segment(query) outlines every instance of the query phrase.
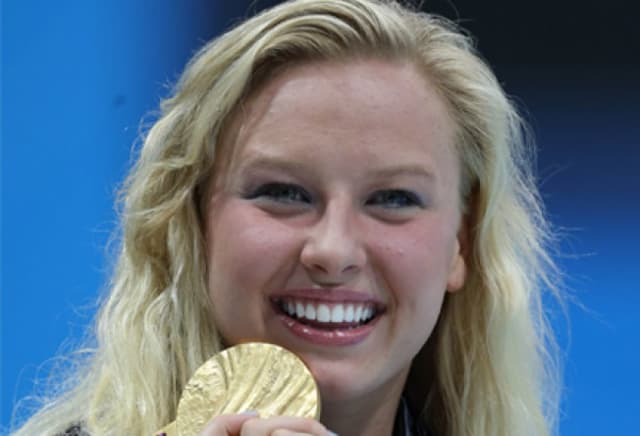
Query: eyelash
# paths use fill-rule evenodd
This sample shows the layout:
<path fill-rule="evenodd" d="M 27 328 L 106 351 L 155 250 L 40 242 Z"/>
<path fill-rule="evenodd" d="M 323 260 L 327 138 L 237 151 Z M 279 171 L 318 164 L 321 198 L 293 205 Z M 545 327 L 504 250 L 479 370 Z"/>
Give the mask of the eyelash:
<path fill-rule="evenodd" d="M 253 200 L 261 198 L 284 204 L 310 204 L 313 200 L 312 196 L 303 188 L 297 185 L 286 183 L 272 182 L 261 185 L 244 197 Z M 394 210 L 415 207 L 424 208 L 425 204 L 418 194 L 404 189 L 389 189 L 376 191 L 366 200 L 365 205 Z"/>
<path fill-rule="evenodd" d="M 415 207 L 424 208 L 425 205 L 420 196 L 413 192 L 401 189 L 389 189 L 387 190 L 382 190 L 374 192 L 372 196 L 366 202 L 367 205 L 380 206 L 389 209 L 397 209 Z"/>
<path fill-rule="evenodd" d="M 260 186 L 251 192 L 246 198 L 251 199 L 267 198 L 276 202 L 288 204 L 299 203 L 311 203 L 311 197 L 308 192 L 299 186 L 293 184 L 283 183 L 275 183 L 267 183 Z"/>

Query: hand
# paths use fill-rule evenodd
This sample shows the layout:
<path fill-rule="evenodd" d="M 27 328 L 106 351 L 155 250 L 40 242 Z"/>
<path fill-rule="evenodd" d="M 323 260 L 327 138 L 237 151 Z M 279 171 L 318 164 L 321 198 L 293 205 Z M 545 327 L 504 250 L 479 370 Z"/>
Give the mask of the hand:
<path fill-rule="evenodd" d="M 199 436 L 336 436 L 334 433 L 330 432 L 319 422 L 311 419 L 281 416 L 269 418 L 260 418 L 257 413 L 244 413 L 246 414 L 226 415 L 222 415 L 214 418 L 203 431 Z"/>

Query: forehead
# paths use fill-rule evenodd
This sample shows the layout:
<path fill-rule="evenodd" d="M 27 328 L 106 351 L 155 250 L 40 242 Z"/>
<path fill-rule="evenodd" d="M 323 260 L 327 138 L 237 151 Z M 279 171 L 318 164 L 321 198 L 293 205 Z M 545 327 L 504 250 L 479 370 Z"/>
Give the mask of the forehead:
<path fill-rule="evenodd" d="M 320 61 L 296 65 L 279 71 L 250 97 L 244 104 L 244 122 L 250 116 L 263 115 L 268 112 L 275 113 L 275 109 L 283 109 L 288 108 L 294 111 L 302 109 L 313 110 L 317 115 L 320 108 L 326 108 L 330 114 L 342 113 L 356 105 L 383 110 L 394 111 L 398 114 L 406 116 L 419 111 L 428 117 L 431 125 L 442 124 L 433 118 L 447 117 L 447 110 L 436 88 L 429 79 L 408 61 L 394 61 L 374 59 L 363 59 L 343 62 L 333 61 Z M 350 104 L 347 108 L 343 105 L 347 100 Z M 432 109 L 427 112 L 421 109 Z"/>
<path fill-rule="evenodd" d="M 297 65 L 286 69 L 267 82 L 238 107 L 225 140 L 225 149 L 230 151 L 228 164 L 236 164 L 259 145 L 280 143 L 315 144 L 319 145 L 325 140 L 344 140 L 347 147 L 362 144 L 379 144 L 377 151 L 387 153 L 402 145 L 423 143 L 433 148 L 452 148 L 453 126 L 445 104 L 433 84 L 410 63 L 379 60 L 360 60 L 348 62 L 319 62 Z M 362 151 L 374 149 L 370 147 L 355 147 Z M 293 151 L 290 146 L 286 151 Z"/>

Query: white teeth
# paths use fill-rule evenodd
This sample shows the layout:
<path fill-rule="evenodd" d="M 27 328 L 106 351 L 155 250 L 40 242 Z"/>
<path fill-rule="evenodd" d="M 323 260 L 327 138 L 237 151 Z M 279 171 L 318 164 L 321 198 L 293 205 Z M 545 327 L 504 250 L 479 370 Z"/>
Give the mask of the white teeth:
<path fill-rule="evenodd" d="M 368 307 L 363 310 L 362 319 L 362 321 L 366 321 L 367 320 L 371 317 L 372 313 L 372 309 L 369 307 Z"/>
<path fill-rule="evenodd" d="M 353 322 L 354 318 L 354 308 L 352 304 L 350 304 L 346 306 L 344 317 L 345 322 Z"/>
<path fill-rule="evenodd" d="M 362 313 L 363 309 L 362 306 L 357 306 L 355 309 L 354 317 L 354 321 L 356 322 L 360 322 L 362 318 Z"/>
<path fill-rule="evenodd" d="M 323 304 L 318 305 L 317 314 L 317 321 L 322 322 L 326 322 L 333 321 L 331 312 L 328 306 Z"/>
<path fill-rule="evenodd" d="M 321 323 L 360 323 L 368 321 L 374 316 L 375 312 L 373 306 L 364 304 L 324 304 L 313 303 L 309 301 L 297 301 L 294 299 L 287 299 L 280 302 L 281 310 L 291 317 L 296 317 L 300 319 L 315 320 Z"/>
<path fill-rule="evenodd" d="M 315 320 L 316 318 L 316 311 L 314 306 L 310 303 L 309 302 L 306 306 L 306 309 L 304 317 L 310 320 Z"/>
<path fill-rule="evenodd" d="M 344 318 L 343 313 L 344 315 L 344 312 L 343 305 L 337 305 L 335 306 L 334 306 L 331 312 L 331 322 L 336 323 L 342 323 Z"/>

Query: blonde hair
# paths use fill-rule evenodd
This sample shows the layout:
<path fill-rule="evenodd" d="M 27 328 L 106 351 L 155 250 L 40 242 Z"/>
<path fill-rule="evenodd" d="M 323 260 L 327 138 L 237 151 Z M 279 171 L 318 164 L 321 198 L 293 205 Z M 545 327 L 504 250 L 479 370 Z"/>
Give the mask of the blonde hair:
<path fill-rule="evenodd" d="M 523 123 L 487 65 L 477 55 L 470 38 L 446 20 L 382 0 L 292 0 L 260 14 L 204 46 L 187 67 L 172 96 L 163 102 L 161 115 L 146 136 L 137 161 L 123 187 L 122 243 L 110 290 L 98 313 L 95 333 L 97 344 L 83 368 L 70 376 L 73 386 L 64 394 L 46 404 L 17 434 L 26 435 L 60 433 L 72 423 L 82 422 L 90 433 L 98 435 L 149 434 L 174 419 L 179 397 L 189 377 L 209 357 L 222 348 L 212 317 L 207 287 L 201 201 L 216 160 L 218 140 L 238 104 L 282 67 L 296 63 L 321 60 L 344 62 L 357 58 L 374 58 L 413 63 L 438 88 L 457 126 L 457 151 L 462 164 L 461 184 L 465 215 L 470 228 L 469 275 L 463 290 L 447 296 L 437 327 L 415 361 L 407 384 L 408 397 L 423 411 L 419 418 L 438 435 L 546 435 L 552 432 L 557 405 L 557 398 L 552 336 L 542 308 L 541 290 L 553 287 L 553 264 L 546 251 L 549 233 L 531 172 L 532 161 L 523 137 Z"/>

